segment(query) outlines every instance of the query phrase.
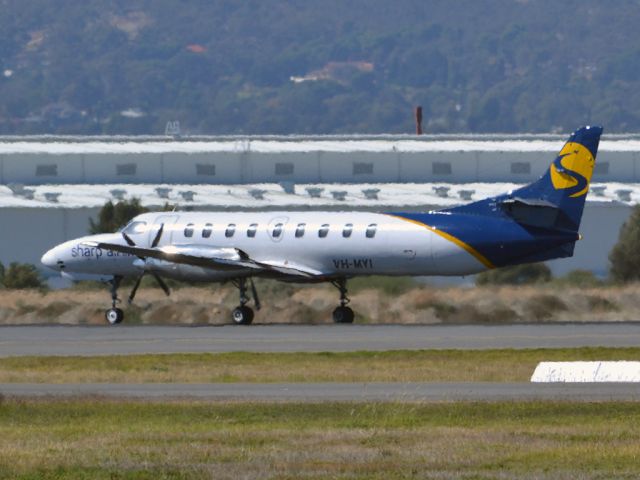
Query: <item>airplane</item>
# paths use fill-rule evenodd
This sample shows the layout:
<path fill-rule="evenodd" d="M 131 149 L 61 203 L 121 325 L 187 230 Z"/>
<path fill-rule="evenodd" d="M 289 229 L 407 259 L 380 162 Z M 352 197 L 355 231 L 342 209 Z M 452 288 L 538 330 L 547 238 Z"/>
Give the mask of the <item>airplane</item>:
<path fill-rule="evenodd" d="M 595 163 L 602 127 L 586 126 L 575 131 L 539 180 L 501 195 L 446 209 L 421 213 L 390 212 L 386 213 L 309 211 L 255 212 L 157 212 L 138 215 L 118 232 L 87 236 L 65 242 L 46 252 L 41 259 L 43 264 L 72 279 L 101 278 L 111 285 L 112 307 L 104 313 L 109 324 L 118 324 L 124 319 L 117 292 L 123 278 L 137 278 L 128 300 L 133 301 L 143 275 L 152 275 L 168 296 L 169 290 L 163 278 L 209 282 L 232 282 L 239 292 L 239 304 L 231 314 L 235 324 L 251 324 L 255 314 L 247 304 L 251 299 L 259 311 L 260 301 L 253 281 L 253 277 L 266 277 L 288 282 L 331 282 L 339 292 L 339 304 L 332 313 L 335 323 L 353 323 L 355 313 L 349 306 L 347 281 L 353 277 L 370 275 L 407 276 L 447 275 L 456 276 L 475 274 L 489 269 L 572 256 L 575 244 L 581 237 L 578 231 Z"/>

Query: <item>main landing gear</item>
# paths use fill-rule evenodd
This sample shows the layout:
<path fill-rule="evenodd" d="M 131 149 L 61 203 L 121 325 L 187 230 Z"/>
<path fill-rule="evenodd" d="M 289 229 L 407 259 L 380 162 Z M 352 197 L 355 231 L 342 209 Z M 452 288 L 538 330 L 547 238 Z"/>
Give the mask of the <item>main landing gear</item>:
<path fill-rule="evenodd" d="M 338 289 L 340 293 L 340 305 L 333 312 L 333 320 L 335 323 L 348 324 L 353 323 L 354 319 L 354 313 L 352 309 L 347 306 L 350 300 L 347 295 L 346 279 L 339 279 L 335 281 L 332 281 L 332 285 Z"/>
<path fill-rule="evenodd" d="M 105 313 L 105 317 L 108 323 L 112 325 L 118 324 L 122 322 L 124 318 L 124 314 L 123 310 L 115 306 L 120 302 L 117 296 L 117 290 L 119 287 L 123 277 L 121 276 L 114 276 L 113 279 L 108 282 L 111 286 L 112 308 L 108 309 Z"/>
<path fill-rule="evenodd" d="M 250 299 L 247 295 L 247 278 L 242 278 L 231 282 L 239 289 L 240 305 L 233 310 L 232 317 L 233 322 L 238 325 L 248 325 L 252 323 L 254 317 L 254 313 L 252 309 L 246 305 Z M 260 310 L 261 304 L 252 278 L 248 279 L 254 303 L 257 310 Z"/>

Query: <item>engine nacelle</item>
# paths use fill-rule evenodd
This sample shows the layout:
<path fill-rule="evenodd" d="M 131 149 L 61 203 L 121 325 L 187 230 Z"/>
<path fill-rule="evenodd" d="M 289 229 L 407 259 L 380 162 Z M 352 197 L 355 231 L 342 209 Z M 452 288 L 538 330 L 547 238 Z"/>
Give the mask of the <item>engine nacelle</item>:
<path fill-rule="evenodd" d="M 247 271 L 239 269 L 237 270 L 226 270 L 222 271 L 204 267 L 181 264 L 150 258 L 144 260 L 139 259 L 134 262 L 134 265 L 144 271 L 156 273 L 163 277 L 171 278 L 176 280 L 199 281 L 220 281 L 232 278 L 237 278 Z"/>

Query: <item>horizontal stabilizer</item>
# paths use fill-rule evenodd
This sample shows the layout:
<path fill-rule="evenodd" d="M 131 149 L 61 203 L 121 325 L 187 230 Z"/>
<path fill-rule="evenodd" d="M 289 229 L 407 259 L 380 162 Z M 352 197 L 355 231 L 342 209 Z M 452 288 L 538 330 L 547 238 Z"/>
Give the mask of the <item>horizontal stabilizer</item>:
<path fill-rule="evenodd" d="M 544 228 L 553 228 L 558 226 L 557 223 L 558 218 L 561 213 L 561 209 L 556 205 L 546 200 L 538 199 L 525 199 L 516 197 L 514 198 L 508 198 L 502 201 L 500 205 L 504 212 L 520 224 Z"/>

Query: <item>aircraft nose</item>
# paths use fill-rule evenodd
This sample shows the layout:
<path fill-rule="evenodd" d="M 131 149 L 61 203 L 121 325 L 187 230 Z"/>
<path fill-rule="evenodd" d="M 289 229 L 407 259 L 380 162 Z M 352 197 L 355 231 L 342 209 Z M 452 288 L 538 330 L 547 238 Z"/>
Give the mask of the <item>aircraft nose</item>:
<path fill-rule="evenodd" d="M 52 269 L 58 270 L 60 266 L 59 265 L 59 261 L 58 256 L 55 251 L 55 248 L 46 252 L 41 258 L 41 263 L 45 266 Z"/>

